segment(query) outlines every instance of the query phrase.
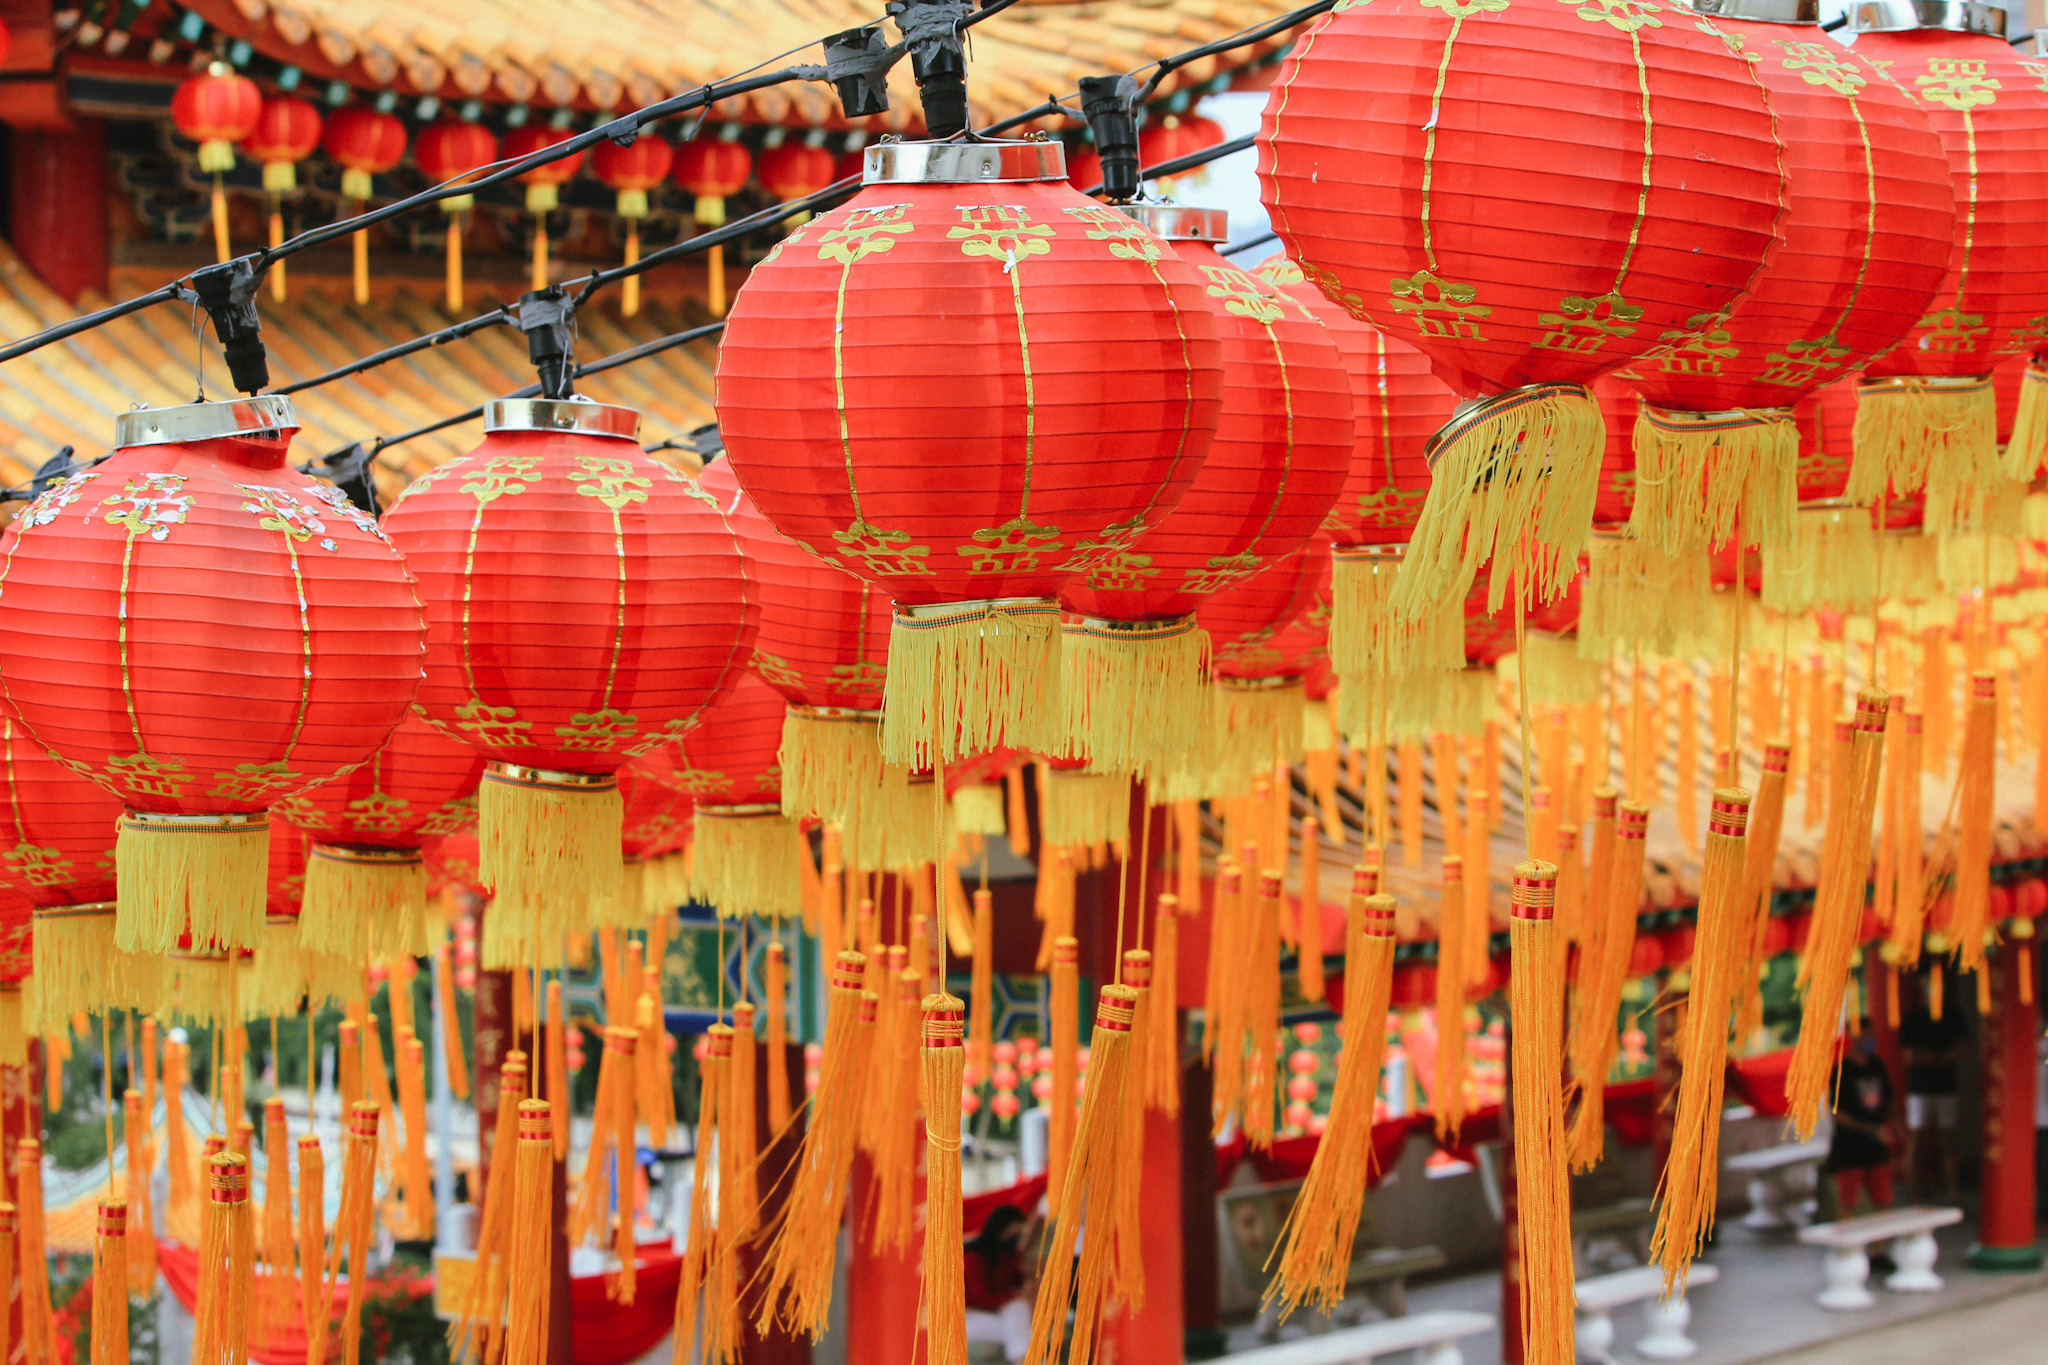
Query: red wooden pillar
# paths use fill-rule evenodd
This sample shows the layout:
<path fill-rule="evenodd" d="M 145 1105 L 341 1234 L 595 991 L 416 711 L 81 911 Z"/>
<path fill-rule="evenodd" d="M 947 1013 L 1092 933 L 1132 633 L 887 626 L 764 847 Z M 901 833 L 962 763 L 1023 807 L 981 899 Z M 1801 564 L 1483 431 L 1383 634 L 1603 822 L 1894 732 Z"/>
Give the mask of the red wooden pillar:
<path fill-rule="evenodd" d="M 922 1234 L 911 1238 L 900 1254 L 874 1254 L 864 1246 L 859 1230 L 875 1176 L 866 1154 L 855 1154 L 846 1226 L 853 1231 L 847 1252 L 847 1365 L 913 1365 L 924 1358 L 918 1331 Z"/>
<path fill-rule="evenodd" d="M 503 1064 L 507 1053 L 514 1049 L 513 989 L 509 971 L 482 971 L 478 974 L 473 1003 L 473 1061 L 474 1101 L 478 1119 L 478 1160 L 471 1198 L 481 1208 L 493 1161 Z"/>
<path fill-rule="evenodd" d="M 1220 1255 L 1216 1205 L 1217 1161 L 1211 1130 L 1212 1074 L 1196 1052 L 1184 1050 L 1182 1057 L 1179 1130 L 1180 1152 L 1177 1164 L 1181 1202 L 1180 1227 L 1180 1290 L 1184 1321 L 1184 1356 L 1195 1361 L 1224 1355 L 1227 1339 L 1218 1322 Z M 1148 1295 L 1157 1291 L 1148 1279 Z M 1183 954 L 1181 966 L 1186 969 L 1187 957 Z"/>
<path fill-rule="evenodd" d="M 39 277 L 69 303 L 88 290 L 104 295 L 108 290 L 107 162 L 103 121 L 80 118 L 72 128 L 14 128 L 11 133 L 10 221 L 13 245 Z"/>
<path fill-rule="evenodd" d="M 1903 1054 L 1896 1025 L 1891 1016 L 1890 1001 L 1900 988 L 1898 969 L 1881 958 L 1876 945 L 1866 945 L 1864 951 L 1865 975 L 1865 1007 L 1876 1056 L 1886 1069 L 1894 1099 L 1892 1132 L 1886 1136 L 1892 1150 L 1891 1166 L 1895 1184 L 1901 1184 L 1909 1177 L 1906 1162 L 1907 1143 L 1894 1138 L 1904 1133 L 1902 1110 L 1906 1091 Z"/>
<path fill-rule="evenodd" d="M 1991 971 L 1992 1009 L 1983 1026 L 1982 1106 L 1983 1165 L 1979 1237 L 1968 1258 L 1976 1269 L 1998 1271 L 2033 1271 L 2043 1266 L 2043 1253 L 2036 1238 L 2034 1128 L 2037 1067 L 2035 1044 L 2040 1032 L 2040 1010 L 2031 995 L 2022 1003 L 2018 970 L 2019 954 L 2008 944 L 1985 969 Z"/>
<path fill-rule="evenodd" d="M 1182 1191 L 1182 1120 L 1146 1110 L 1143 1126 L 1142 1179 L 1139 1206 L 1139 1233 L 1144 1252 L 1146 1291 L 1144 1306 L 1135 1314 L 1112 1312 L 1102 1323 L 1101 1365 L 1180 1365 L 1184 1358 Z M 1126 1134 L 1119 1140 L 1133 1140 L 1137 1136 Z M 1213 1149 L 1208 1154 L 1213 1168 Z"/>

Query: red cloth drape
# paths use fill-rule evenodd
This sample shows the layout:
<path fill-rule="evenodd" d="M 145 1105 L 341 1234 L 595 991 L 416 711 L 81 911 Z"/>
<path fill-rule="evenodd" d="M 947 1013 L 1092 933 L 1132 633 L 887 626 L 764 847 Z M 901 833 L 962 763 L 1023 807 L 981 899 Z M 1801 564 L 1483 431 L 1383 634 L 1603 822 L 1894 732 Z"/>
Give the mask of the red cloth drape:
<path fill-rule="evenodd" d="M 1786 1096 L 1785 1084 L 1793 1050 L 1788 1048 L 1752 1057 L 1730 1059 L 1729 1087 L 1735 1095 L 1764 1117 L 1784 1117 L 1789 1111 L 1789 1102 Z"/>
<path fill-rule="evenodd" d="M 1042 1174 L 1024 1179 L 1013 1185 L 963 1197 L 962 1237 L 969 1238 L 976 1236 L 989 1215 L 998 1207 L 1009 1203 L 1028 1215 L 1046 1193 L 1047 1177 Z"/>
<path fill-rule="evenodd" d="M 158 1239 L 158 1262 L 164 1280 L 180 1304 L 189 1312 L 196 1312 L 199 1253 L 197 1249 Z M 288 1327 L 280 1331 L 260 1335 L 251 1329 L 250 1356 L 261 1365 L 306 1365 L 307 1341 L 300 1326 L 295 1319 Z M 402 1289 L 420 1295 L 432 1293 L 432 1276 L 422 1276 L 403 1283 Z M 347 1298 L 346 1284 L 337 1283 L 332 1302 L 332 1310 L 337 1316 L 345 1309 Z M 394 1287 L 381 1286 L 373 1286 L 381 1294 Z"/>

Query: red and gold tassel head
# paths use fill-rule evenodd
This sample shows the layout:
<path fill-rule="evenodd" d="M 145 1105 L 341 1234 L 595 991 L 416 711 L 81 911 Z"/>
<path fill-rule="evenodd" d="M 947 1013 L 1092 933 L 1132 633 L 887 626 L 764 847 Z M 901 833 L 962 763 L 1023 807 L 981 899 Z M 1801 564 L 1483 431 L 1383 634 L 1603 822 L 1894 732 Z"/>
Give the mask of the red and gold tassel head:
<path fill-rule="evenodd" d="M 92 1365 L 129 1365 L 129 1297 L 126 1200 L 101 1198 L 97 1206 L 96 1233 L 93 1256 L 93 1286 L 90 1349 Z"/>

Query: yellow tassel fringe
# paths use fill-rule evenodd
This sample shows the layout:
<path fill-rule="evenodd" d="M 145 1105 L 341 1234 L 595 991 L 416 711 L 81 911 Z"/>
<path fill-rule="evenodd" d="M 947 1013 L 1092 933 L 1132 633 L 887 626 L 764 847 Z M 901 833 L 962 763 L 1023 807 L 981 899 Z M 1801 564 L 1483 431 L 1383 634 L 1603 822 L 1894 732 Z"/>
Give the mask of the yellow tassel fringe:
<path fill-rule="evenodd" d="M 882 783 L 884 768 L 879 745 L 880 713 L 848 709 L 791 705 L 786 710 L 778 759 L 781 776 L 781 807 L 784 814 L 798 819 L 812 817 L 843 826 L 854 820 Z"/>
<path fill-rule="evenodd" d="M 1711 584 L 1707 558 L 1696 552 L 1670 557 L 1627 534 L 1596 531 L 1590 540 L 1578 627 L 1578 649 L 1582 659 L 1603 663 L 1618 653 L 1628 655 L 1637 650 L 1660 655 L 1673 653 L 1681 639 L 1699 636 L 1706 630 Z"/>
<path fill-rule="evenodd" d="M 1157 775 L 1173 768 L 1200 737 L 1208 696 L 1209 637 L 1191 615 L 1162 621 L 1129 622 L 1090 618 L 1068 621 L 1062 631 L 1061 731 L 1056 756 L 1085 759 L 1099 772 Z"/>
<path fill-rule="evenodd" d="M 1061 711 L 1060 614 L 1057 603 L 1049 599 L 1021 598 L 898 608 L 892 628 L 881 737 L 883 761 L 917 771 L 932 767 L 934 736 L 940 737 L 938 761 L 947 762 L 1003 747 L 1049 752 L 1057 745 Z"/>
<path fill-rule="evenodd" d="M 1852 466 L 1844 497 L 1872 505 L 1888 492 L 1900 495 L 1927 488 L 1926 526 L 1930 531 L 1947 534 L 1976 530 L 1987 501 L 2013 481 L 2001 475 L 1996 437 L 1996 399 L 1990 377 L 1957 379 L 1905 376 L 1864 380 L 1859 386 Z"/>
<path fill-rule="evenodd" d="M 154 1007 L 159 989 L 159 964 L 156 958 L 121 952 L 114 947 L 116 912 L 113 902 L 70 906 L 36 908 L 33 915 L 31 997 L 35 1008 L 27 1026 L 39 1033 L 66 1026 L 73 1016 L 117 1009 L 148 1009 Z"/>
<path fill-rule="evenodd" d="M 1773 547 L 1789 541 L 1797 490 L 1798 432 L 1788 408 L 1694 414 L 1657 408 L 1641 403 L 1633 435 L 1636 466 L 1630 530 L 1637 539 L 1671 556 L 1701 552 L 1729 541 L 1739 528 L 1744 546 Z"/>
<path fill-rule="evenodd" d="M 801 912 L 801 886 L 798 865 L 792 853 L 792 823 L 774 806 L 711 807 L 699 805 L 696 810 L 694 866 L 690 878 L 691 895 L 717 908 L 721 916 L 793 916 Z"/>
<path fill-rule="evenodd" d="M 299 930 L 301 945 L 316 953 L 352 958 L 425 955 L 430 950 L 425 866 L 421 851 L 314 843 L 308 853 Z"/>
<path fill-rule="evenodd" d="M 188 931 L 192 942 L 226 949 L 255 948 L 264 922 L 269 858 L 269 829 L 266 815 L 175 816 L 128 812 L 120 820 L 115 856 L 118 899 L 115 946 L 125 953 L 152 954 L 171 951 Z"/>
<path fill-rule="evenodd" d="M 495 896 L 491 914 L 485 916 L 481 956 L 487 970 L 558 968 L 566 962 L 565 938 L 588 931 L 590 904 L 620 901 L 624 892 L 622 845 L 623 806 L 614 776 L 549 773 L 492 763 L 485 772 L 479 792 L 480 876 Z"/>

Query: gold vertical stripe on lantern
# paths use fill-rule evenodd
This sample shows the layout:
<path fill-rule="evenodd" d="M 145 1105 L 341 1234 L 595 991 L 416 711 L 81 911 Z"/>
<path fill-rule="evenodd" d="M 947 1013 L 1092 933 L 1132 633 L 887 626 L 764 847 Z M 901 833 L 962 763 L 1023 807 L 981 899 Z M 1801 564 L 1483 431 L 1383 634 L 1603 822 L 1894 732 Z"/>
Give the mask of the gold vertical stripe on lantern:
<path fill-rule="evenodd" d="M 1858 693 L 1855 715 L 1843 758 L 1838 809 L 1833 811 L 1804 963 L 1801 1027 L 1785 1082 L 1790 1118 L 1801 1141 L 1809 1140 L 1827 1096 L 1829 1081 L 1835 1069 L 1836 1044 L 1852 955 L 1863 912 L 1888 697 L 1881 689 L 1865 688 Z"/>
<path fill-rule="evenodd" d="M 1718 1159 L 1730 1016 L 1741 972 L 1749 962 L 1750 921 L 1745 900 L 1746 835 L 1751 796 L 1741 789 L 1724 787 L 1714 791 L 1709 815 L 1688 1008 L 1679 1044 L 1682 1072 L 1669 1154 L 1659 1185 L 1659 1212 L 1651 1254 L 1663 1266 L 1666 1294 L 1682 1293 L 1690 1264 L 1712 1232 L 1718 1187 Z"/>
<path fill-rule="evenodd" d="M 1557 874 L 1553 865 L 1534 860 L 1515 867 L 1510 916 L 1512 1097 L 1520 1239 L 1524 1358 L 1528 1365 L 1572 1365 L 1574 1350 L 1574 1279 L 1569 1186 L 1560 1077 L 1562 1065 L 1563 947 L 1552 922 Z"/>

